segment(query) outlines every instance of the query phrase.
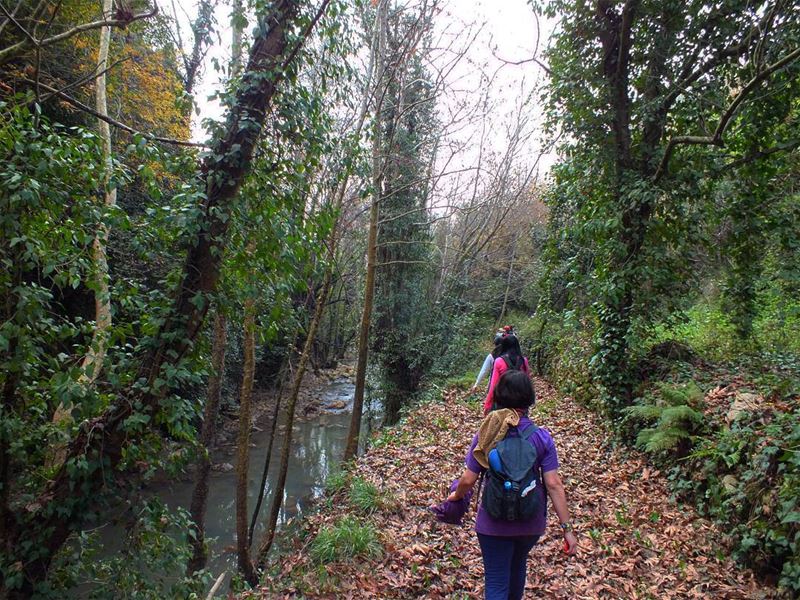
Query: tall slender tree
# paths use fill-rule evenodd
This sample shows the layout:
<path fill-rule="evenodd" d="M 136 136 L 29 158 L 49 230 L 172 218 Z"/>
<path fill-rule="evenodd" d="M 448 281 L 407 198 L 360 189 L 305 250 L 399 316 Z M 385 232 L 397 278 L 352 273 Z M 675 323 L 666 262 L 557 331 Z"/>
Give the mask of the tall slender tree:
<path fill-rule="evenodd" d="M 367 245 L 367 256 L 362 313 L 359 327 L 358 348 L 353 406 L 347 441 L 343 458 L 346 462 L 357 455 L 363 409 L 369 346 L 369 336 L 374 295 L 375 264 L 377 259 L 377 235 L 379 211 L 379 201 L 382 177 L 381 146 L 382 134 L 378 120 L 383 106 L 387 74 L 386 43 L 389 0 L 377 0 L 369 65 L 372 75 L 368 80 L 364 93 L 364 109 L 361 114 L 366 114 L 367 100 L 371 97 L 374 103 L 373 112 L 372 167 L 372 197 L 370 206 Z"/>
<path fill-rule="evenodd" d="M 377 235 L 377 265 L 374 339 L 372 345 L 381 368 L 386 422 L 393 423 L 399 418 L 400 408 L 418 389 L 426 364 L 424 348 L 418 345 L 428 322 L 430 311 L 428 288 L 433 282 L 430 267 L 431 237 L 428 223 L 428 195 L 437 129 L 434 108 L 436 97 L 430 78 L 424 67 L 426 40 L 429 36 L 434 5 L 423 4 L 415 14 L 398 9 L 391 13 L 388 28 L 387 60 L 391 67 L 383 108 L 377 120 L 380 128 L 381 184 L 377 199 L 381 209 Z M 413 40 L 413 51 L 409 51 L 408 40 Z"/>

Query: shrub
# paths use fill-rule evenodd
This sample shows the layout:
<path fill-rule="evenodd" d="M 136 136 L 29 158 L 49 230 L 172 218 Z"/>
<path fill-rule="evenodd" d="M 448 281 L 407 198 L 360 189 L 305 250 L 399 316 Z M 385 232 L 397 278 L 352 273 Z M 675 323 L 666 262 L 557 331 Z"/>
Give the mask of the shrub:
<path fill-rule="evenodd" d="M 635 405 L 627 408 L 623 412 L 629 434 L 636 434 L 636 445 L 649 453 L 661 458 L 671 455 L 676 456 L 685 456 L 690 449 L 695 436 L 703 430 L 705 423 L 704 415 L 696 409 L 702 404 L 703 395 L 698 386 L 692 382 L 681 385 L 677 385 L 660 382 Z M 642 424 L 648 426 L 635 431 Z"/>
<path fill-rule="evenodd" d="M 366 558 L 376 558 L 381 555 L 382 549 L 376 529 L 372 524 L 359 522 L 354 516 L 344 516 L 333 527 L 324 527 L 320 530 L 312 543 L 310 551 L 313 559 L 320 563 L 327 563 L 361 557 Z"/>
<path fill-rule="evenodd" d="M 701 443 L 680 468 L 676 468 L 671 476 L 680 494 L 685 498 L 694 501 L 699 511 L 724 525 L 734 543 L 734 557 L 762 573 L 776 577 L 780 586 L 794 595 L 800 594 L 800 408 L 796 404 L 791 411 L 744 414 L 728 428 L 722 428 Z"/>
<path fill-rule="evenodd" d="M 171 510 L 157 499 L 149 499 L 139 509 L 137 517 L 124 531 L 124 541 L 115 553 L 104 547 L 97 532 L 83 532 L 64 547 L 57 557 L 49 578 L 52 588 L 48 594 L 39 589 L 36 598 L 52 598 L 79 597 L 88 599 L 133 598 L 144 600 L 160 600 L 164 598 L 198 598 L 211 581 L 211 574 L 204 570 L 189 577 L 183 575 L 186 563 L 192 552 L 185 539 L 191 522 L 188 512 L 182 509 Z M 78 595 L 73 594 L 75 587 L 82 590 Z M 108 544 L 115 545 L 115 540 L 108 540 Z"/>

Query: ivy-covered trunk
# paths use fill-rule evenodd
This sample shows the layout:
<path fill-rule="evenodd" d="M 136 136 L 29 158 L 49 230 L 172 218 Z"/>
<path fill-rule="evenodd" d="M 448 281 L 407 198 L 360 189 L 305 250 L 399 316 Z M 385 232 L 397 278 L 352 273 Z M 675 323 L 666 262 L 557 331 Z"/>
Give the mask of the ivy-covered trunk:
<path fill-rule="evenodd" d="M 197 462 L 197 472 L 190 505 L 190 512 L 193 523 L 193 527 L 189 540 L 193 554 L 187 565 L 187 574 L 192 574 L 206 567 L 207 551 L 205 544 L 205 518 L 211 466 L 210 452 L 216 432 L 216 423 L 219 411 L 222 386 L 224 379 L 227 338 L 227 319 L 219 307 L 214 324 L 212 343 L 212 372 L 209 378 L 200 437 L 200 456 Z"/>
<path fill-rule="evenodd" d="M 101 509 L 103 492 L 113 485 L 114 474 L 125 453 L 129 428 L 147 426 L 157 414 L 162 401 L 176 383 L 170 373 L 191 350 L 203 323 L 209 302 L 208 295 L 216 289 L 233 202 L 246 174 L 270 104 L 275 94 L 278 82 L 296 53 L 287 53 L 290 38 L 298 45 L 303 42 L 291 34 L 297 25 L 300 1 L 278 0 L 264 16 L 252 45 L 248 63 L 222 135 L 212 142 L 210 152 L 200 167 L 205 186 L 205 199 L 198 211 L 197 228 L 189 243 L 183 278 L 170 314 L 151 343 L 152 347 L 142 359 L 138 378 L 126 396 L 120 398 L 98 417 L 84 424 L 67 449 L 66 459 L 39 495 L 27 504 L 23 514 L 16 514 L 5 543 L 13 547 L 31 546 L 30 559 L 22 567 L 21 582 L 10 589 L 4 580 L 4 590 L 10 597 L 28 598 L 36 593 L 37 585 L 45 579 L 51 562 L 70 534 L 78 530 L 86 518 Z"/>
<path fill-rule="evenodd" d="M 423 368 L 431 362 L 421 344 L 432 310 L 428 290 L 432 288 L 429 215 L 428 210 L 429 186 L 438 130 L 434 109 L 436 89 L 424 64 L 427 51 L 425 44 L 432 18 L 423 6 L 418 15 L 396 10 L 391 13 L 387 33 L 387 57 L 392 69 L 385 96 L 385 107 L 378 119 L 383 134 L 381 150 L 382 185 L 379 198 L 381 215 L 378 225 L 374 336 L 372 346 L 381 368 L 385 406 L 384 423 L 393 424 L 398 420 L 401 408 L 418 391 Z M 411 54 L 406 47 L 415 47 Z"/>

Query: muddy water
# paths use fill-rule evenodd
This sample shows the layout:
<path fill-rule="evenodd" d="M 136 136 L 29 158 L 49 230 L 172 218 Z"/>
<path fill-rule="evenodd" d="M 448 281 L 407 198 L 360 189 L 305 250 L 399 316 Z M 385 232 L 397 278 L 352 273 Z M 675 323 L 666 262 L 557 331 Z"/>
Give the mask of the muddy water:
<path fill-rule="evenodd" d="M 292 451 L 279 525 L 298 515 L 322 494 L 327 476 L 337 467 L 342 458 L 351 415 L 354 386 L 348 379 L 338 379 L 319 390 L 320 410 L 316 415 L 295 421 L 292 439 Z M 226 569 L 230 572 L 235 571 L 235 470 L 224 472 L 215 469 L 211 474 L 206 519 L 206 536 L 210 542 L 209 570 L 216 575 Z M 251 434 L 251 448 L 248 483 L 249 489 L 248 509 L 252 512 L 261 482 L 264 462 L 270 444 L 268 426 L 262 431 L 254 430 Z M 172 507 L 180 506 L 188 509 L 194 484 L 193 479 L 151 486 L 150 492 Z M 259 519 L 262 525 L 268 511 L 273 486 L 277 476 L 278 458 L 273 456 L 272 466 L 267 481 L 264 501 Z M 367 401 L 362 431 L 378 423 L 381 416 Z M 215 455 L 214 461 L 235 463 L 235 456 L 231 453 Z M 285 426 L 279 424 L 276 434 L 278 453 L 285 431 Z M 254 536 L 254 548 L 258 545 L 264 527 L 257 525 Z"/>

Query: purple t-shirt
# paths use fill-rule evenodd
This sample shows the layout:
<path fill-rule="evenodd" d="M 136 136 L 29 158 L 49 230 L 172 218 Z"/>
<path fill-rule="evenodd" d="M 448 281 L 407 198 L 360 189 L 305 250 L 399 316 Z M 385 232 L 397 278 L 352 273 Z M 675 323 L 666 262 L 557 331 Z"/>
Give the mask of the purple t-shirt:
<path fill-rule="evenodd" d="M 477 533 L 488 535 L 501 536 L 543 535 L 546 528 L 546 512 L 547 500 L 544 485 L 537 487 L 533 492 L 540 495 L 540 512 L 529 520 L 511 522 L 492 518 L 482 507 L 482 499 L 478 499 L 479 505 L 475 528 Z M 527 438 L 535 446 L 537 453 L 537 459 L 543 472 L 557 470 L 559 466 L 557 453 L 552 436 L 546 429 L 539 428 Z M 470 471 L 480 474 L 487 470 L 474 458 L 473 451 L 479 439 L 476 432 L 466 457 L 465 464 Z M 520 431 L 532 423 L 527 415 L 521 417 L 520 422 L 516 431 Z M 510 435 L 515 435 L 514 429 L 510 429 Z"/>

